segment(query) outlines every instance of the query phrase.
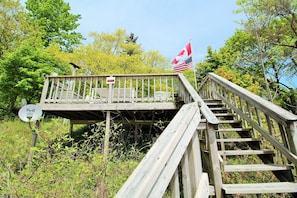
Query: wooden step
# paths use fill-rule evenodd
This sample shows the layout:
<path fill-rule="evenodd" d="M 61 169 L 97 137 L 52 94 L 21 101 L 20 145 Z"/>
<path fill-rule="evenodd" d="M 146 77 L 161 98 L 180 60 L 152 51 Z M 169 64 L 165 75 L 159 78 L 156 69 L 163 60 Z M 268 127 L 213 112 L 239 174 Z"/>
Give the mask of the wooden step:
<path fill-rule="evenodd" d="M 231 150 L 219 151 L 219 154 L 222 155 L 230 156 L 243 155 L 253 155 L 270 154 L 274 154 L 273 150 L 266 149 L 264 150 Z"/>
<path fill-rule="evenodd" d="M 292 193 L 297 192 L 297 183 L 291 182 L 276 182 L 274 183 L 264 183 L 244 184 L 223 184 L 222 187 L 225 192 L 225 194 L 255 194 L 282 193 Z"/>
<path fill-rule="evenodd" d="M 214 186 L 213 185 L 209 185 L 209 194 L 210 196 L 214 196 L 215 194 Z"/>
<path fill-rule="evenodd" d="M 224 165 L 224 172 L 245 172 L 262 171 L 279 171 L 288 170 L 293 169 L 291 168 L 293 167 L 284 165 L 268 164 L 249 164 L 245 165 Z"/>
<path fill-rule="evenodd" d="M 244 132 L 252 130 L 252 128 L 222 128 L 224 129 L 219 129 L 216 131 L 221 132 L 243 132 L 244 130 Z"/>
<path fill-rule="evenodd" d="M 233 118 L 234 114 L 230 113 L 215 113 L 213 114 L 217 117 L 231 117 L 232 116 Z"/>
<path fill-rule="evenodd" d="M 240 120 L 219 120 L 219 124 L 239 124 L 243 121 Z"/>
<path fill-rule="evenodd" d="M 219 124 L 239 124 L 243 121 L 240 120 L 219 120 Z M 206 121 L 205 117 L 204 119 L 203 117 L 200 122 L 201 122 L 205 123 Z"/>
<path fill-rule="evenodd" d="M 217 142 L 226 142 L 224 143 L 231 142 L 259 142 L 262 140 L 255 138 L 235 138 L 231 139 L 231 138 L 229 139 L 217 139 Z"/>
<path fill-rule="evenodd" d="M 226 111 L 230 109 L 229 108 L 223 107 L 209 107 L 209 109 L 214 110 L 222 110 Z"/>

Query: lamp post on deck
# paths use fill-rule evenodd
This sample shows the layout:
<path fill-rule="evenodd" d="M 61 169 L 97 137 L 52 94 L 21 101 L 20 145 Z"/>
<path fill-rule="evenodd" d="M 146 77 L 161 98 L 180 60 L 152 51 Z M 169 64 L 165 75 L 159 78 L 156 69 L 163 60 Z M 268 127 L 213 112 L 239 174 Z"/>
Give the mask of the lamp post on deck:
<path fill-rule="evenodd" d="M 73 66 L 72 76 L 75 76 L 76 72 L 76 70 L 80 69 L 81 67 L 77 65 L 74 63 L 70 62 L 69 64 Z"/>

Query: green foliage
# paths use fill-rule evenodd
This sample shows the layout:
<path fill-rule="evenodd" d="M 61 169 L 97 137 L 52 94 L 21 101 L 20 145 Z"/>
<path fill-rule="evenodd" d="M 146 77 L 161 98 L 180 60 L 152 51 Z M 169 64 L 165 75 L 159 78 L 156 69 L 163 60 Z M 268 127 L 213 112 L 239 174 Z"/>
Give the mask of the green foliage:
<path fill-rule="evenodd" d="M 80 25 L 76 22 L 81 18 L 80 15 L 71 14 L 70 11 L 71 10 L 70 5 L 63 0 L 27 0 L 26 7 L 29 12 L 30 20 L 29 20 L 31 24 L 38 25 L 42 33 L 42 39 L 44 42 L 44 46 L 47 47 L 54 43 L 58 43 L 63 50 L 69 51 L 73 51 L 73 46 L 78 45 L 83 38 L 81 33 L 75 32 L 75 29 Z"/>
<path fill-rule="evenodd" d="M 213 51 L 211 47 L 209 45 L 208 49 L 208 53 L 206 57 L 205 61 L 198 63 L 196 69 L 197 77 L 197 81 L 200 82 L 201 82 L 204 77 L 210 72 L 214 72 L 220 65 L 221 67 L 221 63 L 217 52 Z"/>
<path fill-rule="evenodd" d="M 53 119 L 51 120 L 43 121 L 40 129 L 37 129 L 38 137 L 36 147 L 30 149 L 31 133 L 27 123 L 23 123 L 18 121 L 1 122 L 1 136 L 0 141 L 1 145 L 0 162 L 0 197 L 10 196 L 13 197 L 113 197 L 127 179 L 139 162 L 130 159 L 122 160 L 117 159 L 111 155 L 106 161 L 100 151 L 100 147 L 92 149 L 85 149 L 92 146 L 91 142 L 96 142 L 99 132 L 89 136 L 81 136 L 81 142 L 77 141 L 67 136 L 69 125 L 65 125 L 61 119 Z M 32 165 L 27 164 L 29 150 L 34 151 Z"/>
<path fill-rule="evenodd" d="M 24 44 L 11 53 L 7 52 L 1 61 L 1 66 L 0 87 L 1 93 L 0 97 L 2 101 L 6 101 L 6 105 L 4 104 L 4 109 L 7 109 L 8 114 L 12 112 L 12 109 L 16 107 L 16 102 L 24 98 L 30 103 L 37 103 L 39 100 L 44 82 L 45 76 L 58 69 L 63 70 L 60 63 L 52 59 L 42 48 L 35 44 L 35 46 L 30 43 L 25 42 Z"/>
<path fill-rule="evenodd" d="M 263 0 L 259 1 L 243 0 L 238 0 L 237 4 L 241 8 L 236 11 L 239 13 L 244 13 L 247 19 L 241 22 L 244 28 L 244 31 L 252 36 L 254 41 L 245 47 L 246 55 L 249 65 L 249 71 L 255 76 L 259 72 L 264 80 L 261 84 L 266 84 L 266 91 L 271 100 L 278 102 L 280 93 L 280 83 L 283 78 L 288 78 L 295 74 L 297 70 L 296 57 L 297 20 L 295 16 L 297 11 L 297 0 L 290 1 L 286 0 L 282 1 L 274 0 Z M 278 86 L 274 86 L 275 82 Z M 268 79 L 266 82 L 265 78 Z"/>
<path fill-rule="evenodd" d="M 117 29 L 114 33 L 110 34 L 104 33 L 96 33 L 94 32 L 90 34 L 94 39 L 93 43 L 86 45 L 82 45 L 78 48 L 74 50 L 73 54 L 70 54 L 71 58 L 66 59 L 77 64 L 83 68 L 79 71 L 85 73 L 90 72 L 94 74 L 121 74 L 144 73 L 151 73 L 164 72 L 167 67 L 169 61 L 164 58 L 157 52 L 153 52 L 153 51 L 145 53 L 140 44 L 135 43 L 126 41 L 129 37 L 124 29 Z M 128 53 L 126 52 L 133 52 L 134 53 Z"/>
<path fill-rule="evenodd" d="M 5 51 L 11 51 L 23 41 L 30 30 L 30 26 L 28 24 L 26 20 L 26 15 L 23 8 L 22 7 L 18 1 L 10 0 L 1 0 L 0 7 L 0 36 L 1 34 L 0 43 L 0 59 Z"/>
<path fill-rule="evenodd" d="M 282 89 L 282 85 L 284 79 L 288 79 L 296 74 L 297 63 L 296 58 L 296 37 L 297 39 L 296 29 L 297 19 L 296 21 L 297 1 L 259 0 L 254 1 L 248 0 L 237 0 L 238 9 L 236 13 L 242 13 L 246 16 L 241 22 L 243 30 L 236 30 L 234 34 L 225 42 L 225 45 L 216 52 L 208 48 L 208 54 L 203 62 L 199 63 L 196 69 L 198 82 L 209 72 L 214 72 L 219 74 L 237 84 L 278 104 L 283 104 L 282 99 L 288 95 L 293 96 L 289 93 L 291 89 Z M 283 105 L 286 109 L 293 110 L 296 106 L 296 102 L 290 102 L 289 105 Z"/>

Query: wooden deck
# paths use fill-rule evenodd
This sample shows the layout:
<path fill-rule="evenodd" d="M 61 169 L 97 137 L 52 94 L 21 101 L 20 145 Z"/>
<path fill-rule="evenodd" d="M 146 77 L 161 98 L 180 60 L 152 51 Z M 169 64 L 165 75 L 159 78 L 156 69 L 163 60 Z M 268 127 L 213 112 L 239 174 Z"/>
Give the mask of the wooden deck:
<path fill-rule="evenodd" d="M 117 114 L 120 112 L 126 117 L 132 118 L 132 114 L 137 117 L 142 117 L 145 121 L 145 119 L 142 115 L 148 115 L 147 120 L 152 111 L 156 114 L 171 115 L 176 113 L 177 109 L 176 105 L 172 102 L 168 102 L 166 103 L 129 103 L 97 104 L 88 104 L 90 103 L 82 104 L 38 104 L 43 110 L 47 115 L 52 115 L 61 117 L 66 118 L 72 120 L 79 120 L 88 122 L 88 120 L 95 120 L 100 121 L 105 120 L 104 112 L 109 111 L 114 112 L 112 113 Z"/>
<path fill-rule="evenodd" d="M 178 109 L 176 103 L 179 87 L 178 78 L 178 74 L 165 74 L 161 75 L 117 75 L 111 76 L 107 75 L 85 76 L 49 76 L 45 82 L 41 99 L 39 105 L 47 115 L 53 115 L 69 119 L 77 123 L 81 123 L 93 121 L 100 121 L 105 120 L 105 112 L 110 111 L 115 114 L 121 113 L 125 117 L 132 120 L 136 118 L 144 120 L 150 120 L 152 116 L 152 112 L 157 115 L 167 116 L 171 119 Z M 115 79 L 112 84 L 106 80 L 110 78 Z"/>

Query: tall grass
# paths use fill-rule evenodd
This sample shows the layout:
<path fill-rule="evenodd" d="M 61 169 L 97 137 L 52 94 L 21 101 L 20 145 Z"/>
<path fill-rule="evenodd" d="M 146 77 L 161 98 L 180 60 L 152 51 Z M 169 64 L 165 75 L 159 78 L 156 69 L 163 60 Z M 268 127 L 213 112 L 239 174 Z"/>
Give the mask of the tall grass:
<path fill-rule="evenodd" d="M 82 132 L 80 138 L 75 139 L 69 136 L 69 124 L 62 119 L 43 120 L 39 129 L 34 127 L 38 135 L 35 148 L 31 147 L 32 135 L 29 125 L 16 119 L 13 121 L 0 122 L 0 130 L 0 197 L 113 197 L 120 188 L 137 165 L 139 161 L 134 158 L 117 158 L 112 153 L 107 159 L 102 156 L 100 143 L 95 146 L 89 142 L 101 142 L 102 134 L 98 133 L 89 134 L 86 128 L 75 129 Z M 34 153 L 30 164 L 28 158 L 30 153 Z M 132 152 L 134 156 L 136 152 Z"/>

